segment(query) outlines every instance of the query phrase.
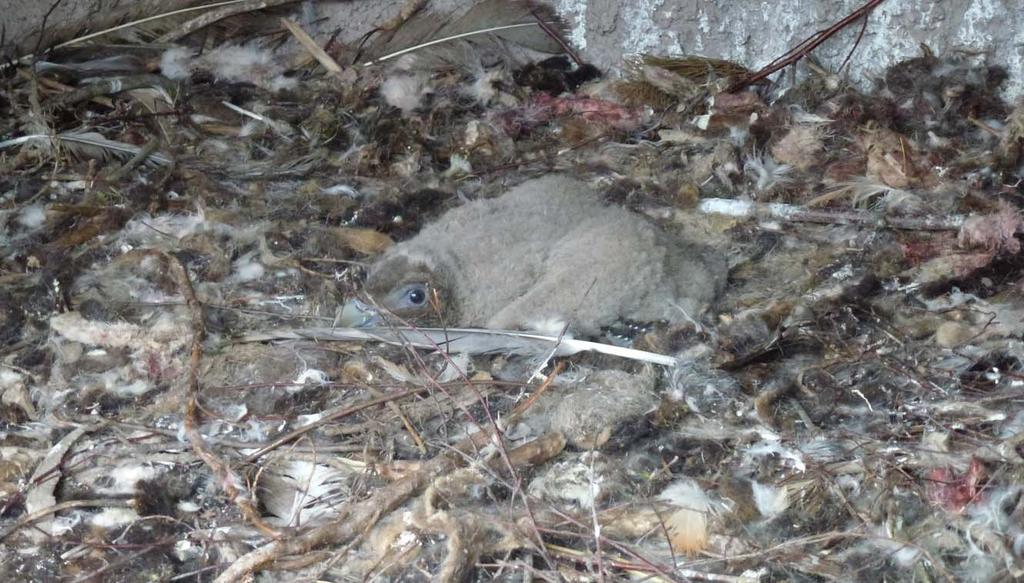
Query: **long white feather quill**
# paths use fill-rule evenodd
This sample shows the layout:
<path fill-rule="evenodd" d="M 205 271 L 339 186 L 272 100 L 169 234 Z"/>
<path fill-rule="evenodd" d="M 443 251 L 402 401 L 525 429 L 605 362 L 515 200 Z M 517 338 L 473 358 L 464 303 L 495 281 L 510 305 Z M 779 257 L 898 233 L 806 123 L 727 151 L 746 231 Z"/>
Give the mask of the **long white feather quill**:
<path fill-rule="evenodd" d="M 394 345 L 407 345 L 424 349 L 435 349 L 440 348 L 452 353 L 465 353 L 473 355 L 498 353 L 542 356 L 552 353 L 557 356 L 567 356 L 582 352 L 592 352 L 666 366 L 675 366 L 679 361 L 671 356 L 634 349 L 569 338 L 563 338 L 518 331 L 456 328 L 418 328 L 404 327 L 330 328 L 285 329 L 247 335 L 241 340 L 249 342 L 295 339 L 381 342 Z"/>
<path fill-rule="evenodd" d="M 491 27 L 447 36 L 395 51 L 375 59 L 362 63 L 362 67 L 367 67 L 381 63 L 411 52 L 448 42 L 469 37 L 519 28 L 532 27 L 540 26 L 535 22 L 530 23 L 522 23 Z"/>

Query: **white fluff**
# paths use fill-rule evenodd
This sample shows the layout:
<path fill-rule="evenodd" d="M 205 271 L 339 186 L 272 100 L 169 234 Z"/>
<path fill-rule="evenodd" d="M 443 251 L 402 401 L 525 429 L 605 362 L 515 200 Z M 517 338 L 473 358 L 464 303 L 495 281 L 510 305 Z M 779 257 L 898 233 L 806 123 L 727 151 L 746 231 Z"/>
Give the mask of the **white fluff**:
<path fill-rule="evenodd" d="M 771 156 L 755 153 L 744 161 L 744 173 L 755 180 L 755 189 L 759 192 L 765 192 L 791 182 L 789 175 L 792 169 L 790 165 L 777 163 Z"/>
<path fill-rule="evenodd" d="M 226 45 L 213 50 L 203 57 L 202 61 L 218 79 L 234 82 L 250 82 L 273 91 L 296 86 L 296 81 L 282 76 L 285 70 L 283 66 L 274 60 L 274 56 L 268 51 L 254 46 L 234 45 Z"/>
<path fill-rule="evenodd" d="M 208 225 L 203 211 L 195 214 L 165 214 L 154 216 L 143 214 L 129 221 L 125 226 L 120 235 L 123 241 L 132 245 L 152 246 L 161 243 L 166 243 L 168 236 L 178 239 L 210 229 L 212 225 Z"/>
<path fill-rule="evenodd" d="M 106 495 L 115 495 L 134 494 L 136 485 L 140 481 L 153 479 L 162 473 L 157 467 L 142 464 L 120 466 L 112 469 L 106 468 L 96 468 L 109 478 L 110 484 L 105 486 L 96 485 L 97 492 Z"/>
<path fill-rule="evenodd" d="M 431 93 L 432 89 L 423 75 L 403 73 L 396 73 L 386 78 L 380 88 L 380 93 L 387 104 L 398 108 L 407 116 L 420 106 L 423 97 Z"/>
<path fill-rule="evenodd" d="M 298 392 L 304 389 L 308 385 L 323 385 L 329 381 L 329 376 L 323 371 L 316 369 L 306 369 L 301 372 L 287 389 L 290 392 Z"/>
<path fill-rule="evenodd" d="M 772 518 L 782 513 L 788 508 L 789 504 L 788 492 L 785 488 L 781 488 L 753 481 L 751 483 L 752 495 L 755 505 L 762 516 L 766 518 Z"/>
<path fill-rule="evenodd" d="M 127 347 L 136 345 L 143 333 L 141 328 L 133 324 L 123 322 L 117 323 L 109 323 L 87 320 L 77 312 L 68 312 L 53 316 L 50 320 L 51 329 L 65 339 L 85 344 L 117 348 Z"/>
<path fill-rule="evenodd" d="M 549 318 L 534 320 L 527 323 L 526 329 L 541 334 L 549 336 L 572 338 L 572 334 L 568 330 L 568 322 L 561 318 L 552 317 Z"/>
<path fill-rule="evenodd" d="M 174 554 L 178 561 L 183 562 L 200 557 L 203 553 L 204 549 L 188 540 L 180 540 L 174 544 Z"/>
<path fill-rule="evenodd" d="M 265 272 L 264 266 L 260 264 L 254 254 L 250 253 L 236 260 L 233 266 L 233 272 L 231 278 L 235 282 L 249 282 L 261 279 Z"/>
<path fill-rule="evenodd" d="M 141 517 L 133 510 L 126 508 L 107 508 L 90 518 L 90 524 L 95 527 L 107 529 L 118 527 L 133 523 Z"/>
<path fill-rule="evenodd" d="M 668 502 L 677 508 L 665 519 L 671 545 L 675 550 L 690 553 L 696 553 L 706 547 L 709 536 L 708 526 L 710 513 L 712 509 L 712 501 L 697 482 L 686 477 L 670 484 L 659 496 L 660 499 Z"/>
<path fill-rule="evenodd" d="M 177 47 L 166 51 L 161 55 L 160 68 L 163 75 L 173 80 L 183 80 L 189 78 L 193 55 L 191 50 L 185 48 Z"/>
<path fill-rule="evenodd" d="M 131 372 L 128 367 L 107 372 L 100 375 L 100 379 L 106 391 L 120 397 L 139 397 L 155 387 L 144 379 L 138 379 L 132 382 L 126 382 L 126 378 L 130 376 Z"/>
<path fill-rule="evenodd" d="M 696 481 L 684 478 L 672 483 L 664 489 L 658 497 L 660 499 L 670 503 L 680 508 L 690 509 L 701 513 L 705 513 L 710 509 L 711 503 L 710 499 L 701 487 Z"/>
<path fill-rule="evenodd" d="M 531 495 L 540 497 L 553 502 L 566 502 L 573 503 L 584 509 L 592 509 L 605 491 L 604 483 L 609 480 L 605 473 L 608 469 L 599 452 L 587 452 L 580 455 L 579 458 L 558 462 L 531 482 L 528 487 L 528 491 Z"/>
<path fill-rule="evenodd" d="M 81 523 L 83 516 L 83 512 L 79 511 L 73 511 L 67 515 L 56 517 L 53 522 L 51 529 L 51 532 L 53 536 L 59 537 L 70 532 Z"/>
<path fill-rule="evenodd" d="M 15 371 L 5 368 L 0 368 L 0 393 L 13 388 L 24 388 L 25 384 L 24 382 L 25 376 Z"/>
<path fill-rule="evenodd" d="M 18 224 L 28 229 L 33 230 L 39 228 L 44 224 L 46 217 L 44 206 L 39 204 L 26 207 L 19 214 L 17 220 Z"/>
<path fill-rule="evenodd" d="M 806 471 L 806 465 L 800 452 L 783 446 L 780 442 L 766 440 L 754 444 L 748 448 L 743 453 L 744 465 L 750 466 L 757 458 L 773 456 L 777 456 L 785 466 L 790 467 L 798 472 L 802 472 Z"/>
<path fill-rule="evenodd" d="M 898 566 L 904 569 L 911 568 L 922 557 L 922 550 L 916 545 L 912 545 L 893 539 L 883 526 L 878 526 L 876 529 L 876 537 L 870 540 L 869 545 L 878 549 L 883 553 L 891 557 L 893 562 Z"/>
<path fill-rule="evenodd" d="M 188 49 L 182 48 L 169 49 L 162 54 L 160 64 L 163 75 L 171 79 L 180 80 L 187 79 L 194 71 L 201 70 L 209 71 L 217 79 L 222 81 L 251 83 L 274 92 L 295 87 L 298 82 L 294 79 L 285 77 L 286 68 L 284 64 L 276 61 L 274 55 L 269 51 L 255 46 L 245 45 L 226 45 L 214 49 L 202 55 L 196 56 Z"/>

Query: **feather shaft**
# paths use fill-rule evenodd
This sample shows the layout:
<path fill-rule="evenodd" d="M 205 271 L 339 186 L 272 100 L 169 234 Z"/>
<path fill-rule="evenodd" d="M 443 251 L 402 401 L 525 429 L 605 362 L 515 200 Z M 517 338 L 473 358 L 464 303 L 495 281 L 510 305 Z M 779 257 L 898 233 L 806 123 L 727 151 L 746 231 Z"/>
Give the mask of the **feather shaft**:
<path fill-rule="evenodd" d="M 370 61 L 364 62 L 361 66 L 366 67 L 372 66 L 397 57 L 406 54 L 425 48 L 459 39 L 490 33 L 519 28 L 539 26 L 537 22 L 531 22 L 529 23 L 522 23 L 499 26 L 476 30 L 452 35 L 418 44 L 414 46 L 399 50 Z"/>
<path fill-rule="evenodd" d="M 569 338 L 506 330 L 454 328 L 371 327 L 367 328 L 311 328 L 278 330 L 244 336 L 242 341 L 255 342 L 288 339 L 301 339 L 380 342 L 395 345 L 410 345 L 417 348 L 431 349 L 442 348 L 454 353 L 483 354 L 507 353 L 527 355 L 541 355 L 553 350 L 556 356 L 567 356 L 583 352 L 592 352 L 666 366 L 675 366 L 679 361 L 671 356 L 634 349 Z"/>
<path fill-rule="evenodd" d="M 96 133 L 65 133 L 52 136 L 44 134 L 31 134 L 14 138 L 0 142 L 0 150 L 34 141 L 50 143 L 54 141 L 71 144 L 78 144 L 89 147 L 93 147 L 123 155 L 137 155 L 143 150 L 138 146 L 107 139 Z M 152 153 L 146 160 L 153 163 L 163 165 L 169 164 L 171 160 L 162 154 Z"/>

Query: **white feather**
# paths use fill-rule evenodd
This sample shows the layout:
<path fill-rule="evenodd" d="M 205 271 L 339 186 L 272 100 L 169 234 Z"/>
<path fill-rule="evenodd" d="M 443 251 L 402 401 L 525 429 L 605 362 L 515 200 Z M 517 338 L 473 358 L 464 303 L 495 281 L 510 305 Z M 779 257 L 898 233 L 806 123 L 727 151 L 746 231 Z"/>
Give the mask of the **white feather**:
<path fill-rule="evenodd" d="M 555 356 L 567 356 L 583 352 L 593 352 L 666 366 L 674 366 L 679 363 L 675 357 L 634 349 L 569 338 L 506 330 L 451 328 L 370 327 L 366 328 L 320 328 L 286 329 L 248 335 L 242 341 L 253 342 L 293 339 L 303 339 L 349 341 L 373 341 L 396 345 L 409 345 L 417 348 L 432 349 L 444 349 L 451 353 L 486 354 L 500 353 L 542 356 L 553 352 Z"/>

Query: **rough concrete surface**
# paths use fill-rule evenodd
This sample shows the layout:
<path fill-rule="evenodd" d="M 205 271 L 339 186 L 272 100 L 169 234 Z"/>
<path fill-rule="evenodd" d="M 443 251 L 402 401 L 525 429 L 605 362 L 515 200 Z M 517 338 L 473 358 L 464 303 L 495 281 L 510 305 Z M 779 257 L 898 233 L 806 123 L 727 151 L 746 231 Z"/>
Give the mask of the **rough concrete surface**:
<path fill-rule="evenodd" d="M 753 68 L 763 66 L 800 41 L 864 4 L 864 0 L 739 0 L 710 2 L 695 0 L 553 0 L 569 23 L 572 39 L 594 63 L 607 68 L 618 68 L 624 55 L 641 52 L 668 54 L 698 54 L 735 60 Z M 1005 65 L 1011 74 L 1006 94 L 1016 97 L 1024 86 L 1024 13 L 1018 0 L 887 0 L 871 14 L 861 43 L 849 64 L 851 78 L 862 79 L 905 57 L 919 55 L 922 41 L 940 54 L 955 50 L 989 51 L 992 63 Z M 196 3 L 173 0 L 65 0 L 57 5 L 49 21 L 47 40 L 66 39 L 84 29 L 93 30 L 108 25 L 126 14 L 131 18 Z M 318 14 L 330 17 L 325 27 L 340 28 L 342 40 L 356 40 L 374 24 L 396 13 L 406 2 L 377 0 L 308 3 Z M 42 17 L 53 3 L 0 0 L 8 54 L 31 52 Z M 855 24 L 825 43 L 814 54 L 826 66 L 838 67 L 854 43 L 860 27 Z M 427 6 L 442 9 L 462 3 L 455 0 L 435 0 Z"/>
<path fill-rule="evenodd" d="M 3 32 L 3 57 L 21 56 L 33 52 L 37 45 L 47 47 L 77 36 L 105 28 L 126 20 L 131 20 L 195 4 L 183 0 L 0 0 L 0 20 Z M 39 34 L 45 20 L 44 40 L 39 43 Z"/>

